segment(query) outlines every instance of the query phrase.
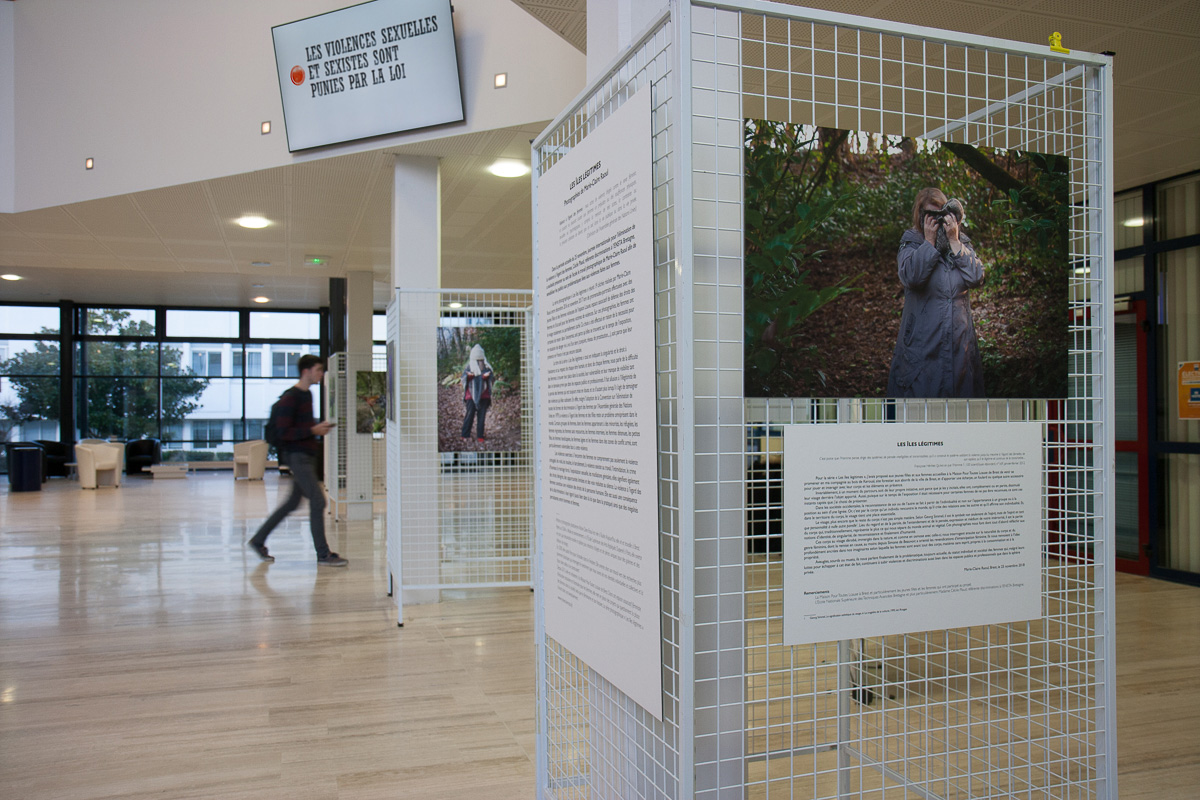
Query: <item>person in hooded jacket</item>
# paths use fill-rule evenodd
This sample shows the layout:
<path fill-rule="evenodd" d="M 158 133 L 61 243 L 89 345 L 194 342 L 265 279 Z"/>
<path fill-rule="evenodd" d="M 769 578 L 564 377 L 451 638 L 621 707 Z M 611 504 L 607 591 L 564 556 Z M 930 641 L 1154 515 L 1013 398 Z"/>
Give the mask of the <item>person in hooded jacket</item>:
<path fill-rule="evenodd" d="M 905 291 L 900 329 L 889 373 L 887 396 L 894 398 L 963 398 L 984 397 L 982 366 L 971 310 L 970 291 L 984 282 L 984 266 L 961 227 L 965 214 L 960 200 L 948 200 L 940 190 L 929 186 L 918 193 L 913 208 L 913 226 L 904 232 L 897 257 L 899 279 Z"/>
<path fill-rule="evenodd" d="M 493 371 L 481 345 L 477 344 L 471 348 L 468 364 L 462 374 L 464 394 L 465 413 L 461 436 L 465 439 L 470 439 L 473 421 L 476 426 L 476 437 L 480 443 L 485 440 L 485 420 L 487 411 L 491 403 L 491 386 L 493 378 Z"/>

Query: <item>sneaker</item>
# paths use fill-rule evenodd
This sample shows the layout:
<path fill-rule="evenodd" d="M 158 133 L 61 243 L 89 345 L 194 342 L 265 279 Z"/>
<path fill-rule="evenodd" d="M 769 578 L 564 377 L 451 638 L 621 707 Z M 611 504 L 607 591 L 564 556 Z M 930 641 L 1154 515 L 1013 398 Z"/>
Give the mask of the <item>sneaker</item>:
<path fill-rule="evenodd" d="M 317 558 L 318 565 L 322 565 L 340 567 L 348 565 L 348 560 L 339 556 L 336 552 L 331 552 L 322 558 Z"/>
<path fill-rule="evenodd" d="M 247 546 L 257 554 L 263 562 L 272 563 L 276 560 L 269 554 L 266 546 L 258 544 L 251 540 L 252 541 L 247 541 Z"/>

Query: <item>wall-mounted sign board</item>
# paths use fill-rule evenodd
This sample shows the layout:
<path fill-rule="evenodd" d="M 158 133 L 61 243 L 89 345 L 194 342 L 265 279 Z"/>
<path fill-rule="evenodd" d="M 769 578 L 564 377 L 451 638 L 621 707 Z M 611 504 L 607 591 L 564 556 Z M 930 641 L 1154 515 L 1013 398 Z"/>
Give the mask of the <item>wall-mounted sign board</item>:
<path fill-rule="evenodd" d="M 273 27 L 272 32 L 289 149 L 295 151 L 464 120 L 461 86 L 449 0 L 373 0 L 362 4 Z"/>

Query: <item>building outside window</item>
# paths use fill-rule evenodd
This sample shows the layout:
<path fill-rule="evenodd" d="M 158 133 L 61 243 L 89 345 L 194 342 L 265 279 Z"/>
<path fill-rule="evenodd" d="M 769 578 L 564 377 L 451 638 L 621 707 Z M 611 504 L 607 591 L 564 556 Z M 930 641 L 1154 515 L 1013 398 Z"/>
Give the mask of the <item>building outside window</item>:
<path fill-rule="evenodd" d="M 195 449 L 208 449 L 218 447 L 224 440 L 224 429 L 225 425 L 223 420 L 192 420 L 191 425 L 192 443 Z"/>
<path fill-rule="evenodd" d="M 195 374 L 203 376 L 220 377 L 222 373 L 222 352 L 218 350 L 192 350 L 192 369 Z"/>
<path fill-rule="evenodd" d="M 272 368 L 271 377 L 278 378 L 285 378 L 297 376 L 297 366 L 299 358 L 303 353 L 299 351 L 273 351 L 271 355 L 272 357 Z"/>
<path fill-rule="evenodd" d="M 258 378 L 262 376 L 262 349 L 252 349 L 248 348 L 244 351 L 236 349 L 233 355 L 233 376 L 238 377 Z"/>

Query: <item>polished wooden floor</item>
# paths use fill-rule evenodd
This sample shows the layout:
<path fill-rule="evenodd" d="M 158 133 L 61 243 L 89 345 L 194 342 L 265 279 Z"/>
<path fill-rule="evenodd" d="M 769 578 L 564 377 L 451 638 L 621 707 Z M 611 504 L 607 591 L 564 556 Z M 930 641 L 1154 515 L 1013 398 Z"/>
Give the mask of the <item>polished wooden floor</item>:
<path fill-rule="evenodd" d="M 284 798 L 291 800 L 349 798 L 533 798 L 535 743 L 532 599 L 528 590 L 446 593 L 439 604 L 407 608 L 405 628 L 396 628 L 394 607 L 385 595 L 384 534 L 379 521 L 330 525 L 330 543 L 352 561 L 348 569 L 316 567 L 304 512 L 293 515 L 268 542 L 277 563 L 261 564 L 242 544 L 279 499 L 280 479 L 235 483 L 227 471 L 168 481 L 130 477 L 119 490 L 84 491 L 65 479 L 53 479 L 41 492 L 12 494 L 0 489 L 0 799 L 9 800 L 132 798 Z M 1121 575 L 1118 581 L 1118 696 L 1121 798 L 1200 798 L 1200 589 Z"/>

